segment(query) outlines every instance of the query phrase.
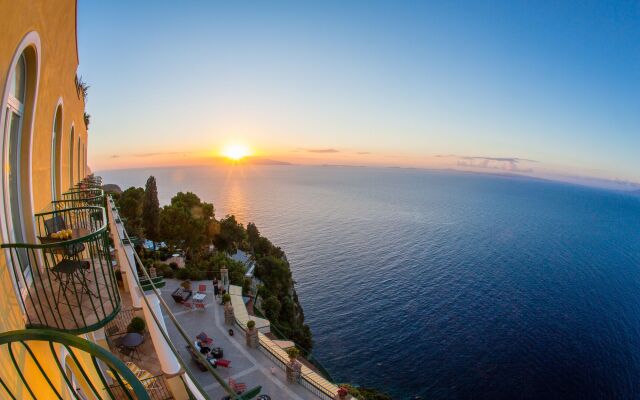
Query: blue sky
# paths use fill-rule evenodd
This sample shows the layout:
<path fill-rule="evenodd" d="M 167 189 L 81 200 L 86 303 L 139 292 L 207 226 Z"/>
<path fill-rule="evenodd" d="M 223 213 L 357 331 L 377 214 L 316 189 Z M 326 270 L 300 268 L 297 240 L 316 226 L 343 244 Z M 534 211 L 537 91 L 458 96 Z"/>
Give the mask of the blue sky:
<path fill-rule="evenodd" d="M 335 162 L 362 165 L 398 165 L 508 171 L 544 176 L 570 177 L 581 176 L 640 182 L 640 2 L 446 2 L 430 4 L 423 2 L 232 2 L 91 2 L 80 0 L 78 16 L 80 72 L 91 86 L 88 107 L 92 115 L 90 159 L 95 169 L 185 162 L 213 155 L 226 143 L 244 143 L 263 157 L 306 163 Z"/>

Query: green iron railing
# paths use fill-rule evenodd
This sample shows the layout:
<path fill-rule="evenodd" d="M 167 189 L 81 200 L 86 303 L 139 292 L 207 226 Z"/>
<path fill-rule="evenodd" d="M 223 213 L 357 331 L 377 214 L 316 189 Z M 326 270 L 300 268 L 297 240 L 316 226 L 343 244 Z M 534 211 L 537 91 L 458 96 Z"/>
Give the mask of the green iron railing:
<path fill-rule="evenodd" d="M 149 291 L 152 291 L 158 299 L 164 315 L 158 316 L 151 312 L 154 322 L 148 321 L 146 323 L 154 323 L 159 327 L 163 326 L 160 321 L 166 316 L 183 340 L 183 344 L 191 348 L 193 354 L 199 358 L 202 364 L 207 367 L 207 371 L 223 389 L 228 394 L 228 398 L 232 400 L 248 400 L 257 396 L 261 391 L 261 386 L 255 387 L 241 394 L 235 393 L 228 384 L 226 380 L 219 376 L 215 370 L 202 354 L 196 349 L 191 338 L 178 321 L 176 317 L 162 297 L 158 287 L 156 286 L 143 263 L 136 251 L 133 252 L 139 275 L 135 274 L 138 286 L 142 288 L 141 280 L 144 279 L 149 282 Z M 178 362 L 185 371 L 186 374 L 198 390 L 199 394 L 207 400 L 212 400 L 190 371 L 189 364 L 183 358 L 178 351 L 173 342 L 164 329 L 160 328 L 160 332 L 172 351 Z M 122 243 L 131 243 L 131 239 L 124 228 L 121 230 L 116 228 L 114 233 Z M 117 220 L 117 209 L 113 201 L 109 196 L 109 206 L 114 213 L 114 220 Z M 141 298 L 146 304 L 149 310 L 153 310 L 146 296 L 141 296 Z M 182 377 L 186 390 L 190 392 L 189 385 L 186 384 L 184 374 Z M 134 273 L 133 266 L 129 264 L 127 267 Z"/>
<path fill-rule="evenodd" d="M 102 186 L 102 178 L 98 176 L 90 175 L 89 175 L 74 185 L 76 187 L 98 187 L 98 188 Z"/>
<path fill-rule="evenodd" d="M 100 207 L 74 207 L 35 214 L 37 243 L 7 243 L 0 246 L 7 250 L 9 260 L 8 265 L 21 292 L 20 301 L 27 319 L 27 328 L 50 328 L 77 334 L 95 330 L 105 325 L 116 316 L 122 305 L 111 260 L 105 209 Z M 58 233 L 65 230 L 71 233 L 71 238 L 60 238 Z"/>
<path fill-rule="evenodd" d="M 90 188 L 88 189 L 76 189 L 68 191 L 62 194 L 62 199 L 52 202 L 55 204 L 60 203 L 66 206 L 70 205 L 75 206 L 80 206 L 84 205 L 105 207 L 105 201 L 104 190 L 97 188 Z"/>
<path fill-rule="evenodd" d="M 70 334 L 46 329 L 27 329 L 29 330 L 11 331 L 0 334 L 0 352 L 4 367 L 0 369 L 0 397 L 11 399 L 73 399 L 80 400 L 88 398 L 111 399 L 152 400 L 145 386 L 124 363 L 99 345 Z M 66 350 L 67 356 L 62 360 L 62 350 Z M 115 386 L 126 390 L 113 390 Z"/>

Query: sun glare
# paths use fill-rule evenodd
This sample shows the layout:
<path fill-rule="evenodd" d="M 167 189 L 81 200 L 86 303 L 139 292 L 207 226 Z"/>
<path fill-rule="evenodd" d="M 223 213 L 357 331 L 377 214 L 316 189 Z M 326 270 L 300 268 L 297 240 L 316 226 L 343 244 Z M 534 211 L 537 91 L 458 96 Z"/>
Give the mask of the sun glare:
<path fill-rule="evenodd" d="M 234 161 L 238 161 L 250 155 L 251 153 L 250 149 L 247 146 L 236 144 L 232 145 L 229 145 L 223 148 L 222 155 L 227 158 Z"/>

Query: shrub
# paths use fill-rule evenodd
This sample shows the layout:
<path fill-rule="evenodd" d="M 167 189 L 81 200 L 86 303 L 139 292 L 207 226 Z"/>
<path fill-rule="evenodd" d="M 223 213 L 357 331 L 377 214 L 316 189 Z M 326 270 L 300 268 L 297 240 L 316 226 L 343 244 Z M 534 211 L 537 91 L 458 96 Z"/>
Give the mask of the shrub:
<path fill-rule="evenodd" d="M 140 334 L 144 332 L 146 325 L 145 320 L 139 317 L 134 317 L 130 322 L 127 328 L 127 332 L 133 332 L 140 333 Z"/>
<path fill-rule="evenodd" d="M 291 359 L 297 358 L 299 354 L 299 350 L 295 347 L 290 347 L 292 348 L 288 348 L 286 351 L 288 355 Z"/>
<path fill-rule="evenodd" d="M 225 293 L 222 297 L 222 303 L 225 304 L 231 301 L 231 298 L 229 294 L 227 293 Z"/>
<path fill-rule="evenodd" d="M 244 278 L 242 288 L 242 292 L 244 295 L 248 294 L 251 290 L 251 282 L 252 284 L 251 278 L 245 277 Z"/>
<path fill-rule="evenodd" d="M 275 322 L 278 320 L 281 309 L 281 304 L 276 296 L 270 296 L 263 302 L 262 306 L 264 310 L 265 314 L 270 321 Z"/>
<path fill-rule="evenodd" d="M 184 280 L 189 278 L 189 271 L 185 268 L 183 269 L 178 269 L 175 276 L 177 279 Z"/>
<path fill-rule="evenodd" d="M 247 328 L 249 329 L 253 329 L 255 326 L 255 321 L 253 320 L 249 320 L 247 323 Z"/>
<path fill-rule="evenodd" d="M 178 268 L 178 264 L 175 262 L 171 262 L 170 264 L 169 262 L 169 267 L 174 270 L 177 270 Z"/>

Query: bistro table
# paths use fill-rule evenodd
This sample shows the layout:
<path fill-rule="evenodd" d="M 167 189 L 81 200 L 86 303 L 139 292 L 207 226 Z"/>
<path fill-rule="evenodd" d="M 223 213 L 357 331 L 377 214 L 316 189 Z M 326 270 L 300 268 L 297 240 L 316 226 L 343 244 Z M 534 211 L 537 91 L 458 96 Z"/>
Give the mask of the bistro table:
<path fill-rule="evenodd" d="M 81 286 L 82 290 L 79 303 L 81 303 L 83 293 L 99 298 L 96 294 L 92 292 L 89 286 L 89 280 L 85 274 L 91 267 L 90 261 L 81 261 L 79 256 L 85 249 L 85 245 L 82 243 L 64 244 L 64 242 L 81 238 L 91 234 L 90 230 L 86 228 L 72 228 L 71 237 L 66 239 L 52 238 L 50 234 L 39 238 L 42 244 L 53 244 L 60 243 L 60 246 L 48 248 L 51 253 L 60 255 L 63 257 L 52 267 L 52 271 L 59 283 L 58 292 L 56 297 L 56 301 L 60 301 L 60 299 L 66 291 L 77 283 Z"/>
<path fill-rule="evenodd" d="M 138 347 L 142 344 L 144 340 L 144 336 L 135 332 L 131 332 L 126 334 L 122 337 L 120 341 L 120 345 L 125 348 L 130 350 L 132 353 L 137 355 L 137 359 L 140 360 L 140 356 L 138 351 Z"/>
<path fill-rule="evenodd" d="M 187 300 L 191 297 L 192 293 L 192 291 L 181 288 L 177 288 L 171 295 L 175 302 L 177 303 L 181 303 Z"/>
<path fill-rule="evenodd" d="M 197 302 L 202 302 L 206 297 L 206 293 L 198 292 L 197 293 L 193 295 L 193 300 Z"/>

